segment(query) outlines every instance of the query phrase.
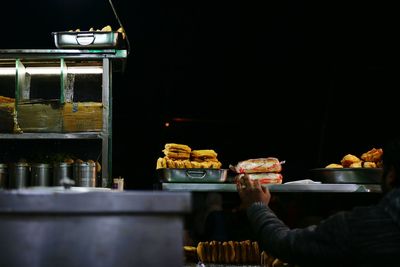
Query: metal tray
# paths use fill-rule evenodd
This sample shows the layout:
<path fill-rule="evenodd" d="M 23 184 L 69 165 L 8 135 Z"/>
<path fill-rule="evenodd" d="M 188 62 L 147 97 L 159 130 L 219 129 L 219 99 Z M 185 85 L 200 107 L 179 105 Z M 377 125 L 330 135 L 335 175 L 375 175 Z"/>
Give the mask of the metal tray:
<path fill-rule="evenodd" d="M 64 31 L 59 32 L 51 32 L 54 38 L 55 46 L 60 49 L 69 48 L 75 49 L 90 48 L 118 48 L 120 45 L 120 41 L 122 37 L 122 34 L 118 32 L 92 31 L 84 31 L 76 32 Z"/>
<path fill-rule="evenodd" d="M 227 169 L 216 169 L 194 168 L 187 169 L 183 168 L 160 168 L 162 169 L 157 169 L 157 173 L 160 180 L 166 182 L 183 182 L 188 183 L 186 182 L 195 183 L 222 183 L 226 181 L 227 177 Z"/>
<path fill-rule="evenodd" d="M 318 168 L 314 169 L 311 169 L 309 173 L 309 178 L 315 181 L 320 181 L 323 183 L 339 183 L 362 184 L 380 184 L 383 170 L 380 168 Z"/>

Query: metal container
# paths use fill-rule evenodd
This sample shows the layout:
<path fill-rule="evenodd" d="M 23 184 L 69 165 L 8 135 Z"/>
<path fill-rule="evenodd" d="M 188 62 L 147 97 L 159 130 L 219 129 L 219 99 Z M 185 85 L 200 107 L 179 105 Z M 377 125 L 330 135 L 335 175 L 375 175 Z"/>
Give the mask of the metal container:
<path fill-rule="evenodd" d="M 18 188 L 24 188 L 28 186 L 29 186 L 29 179 L 30 167 L 28 163 L 20 162 L 16 163 L 14 163 L 10 165 L 10 171 L 9 188 L 13 189 Z"/>
<path fill-rule="evenodd" d="M 7 164 L 1 163 L 0 164 L 0 188 L 5 188 L 7 187 L 8 177 L 8 168 Z"/>
<path fill-rule="evenodd" d="M 96 187 L 96 163 L 94 162 L 81 162 L 79 163 L 74 163 L 74 179 L 76 182 L 78 186 L 87 187 Z"/>
<path fill-rule="evenodd" d="M 35 163 L 31 165 L 31 182 L 32 186 L 50 186 L 51 184 L 52 173 L 52 169 L 50 164 L 40 163 Z"/>
<path fill-rule="evenodd" d="M 206 183 L 204 182 L 211 183 L 222 183 L 226 181 L 227 175 L 227 169 L 216 169 L 194 168 L 190 169 L 178 168 L 161 168 L 157 170 L 159 179 L 165 182 L 175 182 Z"/>
<path fill-rule="evenodd" d="M 0 190 L 0 266 L 9 267 L 41 267 L 46 266 L 69 267 L 88 266 L 105 267 L 116 266 L 121 267 L 144 266 L 148 267 L 171 266 L 184 266 L 183 244 L 184 222 L 185 215 L 189 214 L 192 206 L 190 192 L 127 191 L 119 192 L 114 191 L 98 192 L 105 188 L 74 188 L 62 190 L 51 187 L 41 187 L 16 190 Z"/>
<path fill-rule="evenodd" d="M 59 32 L 53 32 L 52 34 L 54 38 L 55 46 L 58 48 L 71 48 L 75 49 L 92 48 L 117 48 L 120 40 L 122 36 L 120 32 L 92 31 L 82 31 L 78 32 L 63 31 Z"/>
<path fill-rule="evenodd" d="M 54 163 L 53 168 L 53 184 L 54 186 L 58 186 L 61 185 L 60 180 L 66 178 L 73 179 L 72 170 L 72 164 L 64 162 L 57 162 L 59 163 Z"/>
<path fill-rule="evenodd" d="M 318 168 L 309 170 L 309 178 L 315 181 L 319 181 L 323 183 L 338 183 L 361 184 L 380 184 L 383 171 L 381 168 Z"/>

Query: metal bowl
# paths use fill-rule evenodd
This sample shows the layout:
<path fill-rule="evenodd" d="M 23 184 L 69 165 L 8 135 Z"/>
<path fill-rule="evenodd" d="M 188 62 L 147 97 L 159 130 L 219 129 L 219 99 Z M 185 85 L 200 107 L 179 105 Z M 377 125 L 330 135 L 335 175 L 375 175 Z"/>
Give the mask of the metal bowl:
<path fill-rule="evenodd" d="M 319 181 L 323 183 L 339 183 L 362 184 L 380 184 L 383 171 L 381 168 L 317 168 L 309 170 L 309 178 L 315 181 Z"/>

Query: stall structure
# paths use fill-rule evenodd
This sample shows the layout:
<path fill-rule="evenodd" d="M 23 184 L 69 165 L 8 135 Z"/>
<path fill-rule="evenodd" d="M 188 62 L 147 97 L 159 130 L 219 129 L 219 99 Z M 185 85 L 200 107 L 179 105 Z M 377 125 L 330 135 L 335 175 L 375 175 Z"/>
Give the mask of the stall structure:
<path fill-rule="evenodd" d="M 34 185 L 46 186 L 59 185 L 58 178 L 53 176 L 55 163 L 80 163 L 73 166 L 75 170 L 68 178 L 74 179 L 76 185 L 85 186 L 110 187 L 112 175 L 112 73 L 124 71 L 127 55 L 127 50 L 111 49 L 30 49 L 14 50 L 0 50 L 0 142 L 2 149 L 0 161 L 3 165 L 3 169 L 8 167 L 6 182 L 2 187 L 16 188 Z M 33 163 L 44 163 L 49 169 L 50 177 L 38 184 L 33 184 L 30 172 L 26 173 L 28 181 L 14 181 L 24 179 L 15 175 L 19 163 L 27 163 L 30 169 Z M 84 172 L 90 173 L 82 178 Z"/>

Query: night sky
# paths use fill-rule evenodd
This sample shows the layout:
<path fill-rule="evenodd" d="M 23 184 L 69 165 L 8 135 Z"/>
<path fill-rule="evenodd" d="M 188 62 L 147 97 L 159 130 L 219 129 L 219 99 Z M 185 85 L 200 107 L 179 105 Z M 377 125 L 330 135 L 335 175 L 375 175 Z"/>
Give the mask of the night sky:
<path fill-rule="evenodd" d="M 113 77 L 113 176 L 124 176 L 127 188 L 150 188 L 155 177 L 155 164 L 166 142 L 185 143 L 195 149 L 214 149 L 225 168 L 243 159 L 273 156 L 286 161 L 284 168 L 284 180 L 306 179 L 308 170 L 338 161 L 347 153 L 359 155 L 397 135 L 399 107 L 396 95 L 399 88 L 398 46 L 395 42 L 398 22 L 393 7 L 381 1 L 374 3 L 353 3 L 333 1 L 195 1 L 115 0 L 114 5 L 132 45 L 125 73 L 115 73 Z M 100 28 L 108 24 L 116 30 L 119 26 L 107 0 L 53 0 L 31 1 L 23 0 L 2 5 L 0 20 L 2 26 L 0 48 L 55 48 L 50 32 L 76 29 L 87 30 L 91 27 Z"/>

